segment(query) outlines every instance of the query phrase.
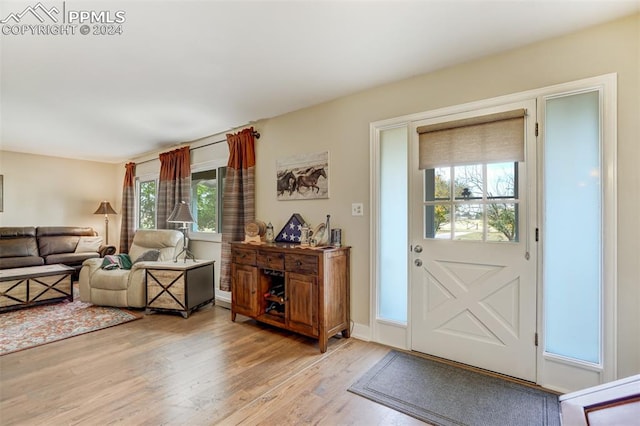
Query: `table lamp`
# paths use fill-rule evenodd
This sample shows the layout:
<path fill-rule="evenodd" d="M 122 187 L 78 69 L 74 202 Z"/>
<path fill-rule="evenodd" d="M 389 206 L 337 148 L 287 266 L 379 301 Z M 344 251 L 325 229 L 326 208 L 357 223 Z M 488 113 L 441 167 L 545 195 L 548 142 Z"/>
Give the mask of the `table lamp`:
<path fill-rule="evenodd" d="M 188 223 L 192 223 L 195 222 L 191 214 L 188 204 L 184 201 L 179 201 L 166 221 L 170 223 L 182 223 L 181 229 L 183 233 L 183 248 L 179 254 L 175 256 L 174 262 L 177 262 L 178 257 L 183 253 L 185 254 L 184 261 L 186 264 L 187 257 L 195 261 L 195 257 L 188 249 L 187 237 Z"/>

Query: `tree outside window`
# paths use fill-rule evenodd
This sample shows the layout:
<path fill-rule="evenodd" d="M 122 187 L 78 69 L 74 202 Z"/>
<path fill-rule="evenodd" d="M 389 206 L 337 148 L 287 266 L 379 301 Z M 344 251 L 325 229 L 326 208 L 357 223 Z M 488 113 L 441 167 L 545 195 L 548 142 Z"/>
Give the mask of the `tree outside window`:
<path fill-rule="evenodd" d="M 497 241 L 517 241 L 518 206 L 517 183 L 517 163 L 490 163 L 447 167 L 425 170 L 425 212 L 426 236 L 430 238 L 464 240 Z"/>
<path fill-rule="evenodd" d="M 192 194 L 191 210 L 195 221 L 192 225 L 192 231 L 197 232 L 209 232 L 216 233 L 220 232 L 221 226 L 221 214 L 223 186 L 226 167 L 220 167 L 212 169 L 194 172 L 192 173 L 191 196 Z"/>
<path fill-rule="evenodd" d="M 138 181 L 138 229 L 156 229 L 156 204 L 157 184 L 157 180 L 153 179 L 154 180 Z"/>

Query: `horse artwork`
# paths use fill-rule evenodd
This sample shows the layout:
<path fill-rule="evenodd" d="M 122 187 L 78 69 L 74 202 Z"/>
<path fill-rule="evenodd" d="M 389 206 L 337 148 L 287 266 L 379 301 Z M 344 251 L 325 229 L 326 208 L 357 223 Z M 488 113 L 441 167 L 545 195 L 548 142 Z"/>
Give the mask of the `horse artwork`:
<path fill-rule="evenodd" d="M 290 197 L 297 188 L 297 180 L 295 175 L 290 171 L 287 170 L 283 172 L 278 172 L 278 176 L 277 185 L 278 196 L 284 195 L 287 190 Z"/>
<path fill-rule="evenodd" d="M 320 176 L 327 178 L 324 168 L 316 168 L 312 167 L 305 172 L 305 174 L 299 175 L 297 178 L 297 188 L 299 192 L 303 188 L 310 188 L 311 191 L 316 190 L 316 192 L 320 192 L 320 188 L 316 185 Z"/>
<path fill-rule="evenodd" d="M 328 180 L 329 173 L 328 152 L 312 154 L 305 154 L 278 160 L 276 165 L 277 179 L 277 200 L 296 200 L 328 198 Z"/>

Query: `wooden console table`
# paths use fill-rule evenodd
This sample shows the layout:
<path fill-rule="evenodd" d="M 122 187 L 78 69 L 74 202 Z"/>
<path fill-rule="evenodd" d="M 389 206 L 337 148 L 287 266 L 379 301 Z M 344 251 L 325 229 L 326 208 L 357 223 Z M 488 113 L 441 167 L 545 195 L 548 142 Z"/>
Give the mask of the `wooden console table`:
<path fill-rule="evenodd" d="M 60 264 L 47 265 L 0 270 L 0 312 L 28 307 L 46 303 L 58 302 L 64 300 L 73 301 L 72 275 L 76 269 Z"/>
<path fill-rule="evenodd" d="M 319 339 L 320 352 L 326 352 L 328 338 L 340 332 L 345 337 L 350 337 L 350 316 L 349 283 L 350 247 L 302 248 L 298 245 L 278 243 L 263 244 L 231 243 L 232 255 L 232 299 L 231 318 L 234 322 L 238 313 L 268 324 Z"/>
<path fill-rule="evenodd" d="M 190 260 L 186 261 L 180 260 L 176 262 L 171 261 L 157 262 L 146 268 L 147 305 L 145 309 L 163 312 L 179 312 L 185 319 L 195 310 L 209 303 L 215 303 L 214 280 L 214 261 L 199 260 L 195 261 Z"/>

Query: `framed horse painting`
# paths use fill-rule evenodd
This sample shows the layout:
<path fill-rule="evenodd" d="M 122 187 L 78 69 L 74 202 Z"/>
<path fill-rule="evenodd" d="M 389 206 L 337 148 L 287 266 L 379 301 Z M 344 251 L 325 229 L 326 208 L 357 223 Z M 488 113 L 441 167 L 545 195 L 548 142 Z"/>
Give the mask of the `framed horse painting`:
<path fill-rule="evenodd" d="M 329 198 L 329 157 L 328 152 L 320 152 L 322 153 L 303 154 L 276 160 L 277 184 L 277 200 L 286 200 L 323 199 Z"/>

